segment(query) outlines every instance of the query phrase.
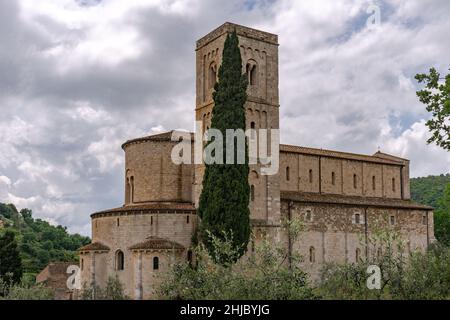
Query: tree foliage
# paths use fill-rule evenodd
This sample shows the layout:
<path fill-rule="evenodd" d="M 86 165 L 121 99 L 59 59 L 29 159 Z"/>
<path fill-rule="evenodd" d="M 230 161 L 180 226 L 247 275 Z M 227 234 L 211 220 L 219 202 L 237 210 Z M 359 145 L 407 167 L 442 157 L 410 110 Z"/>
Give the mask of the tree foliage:
<path fill-rule="evenodd" d="M 425 83 L 425 88 L 417 92 L 417 94 L 421 102 L 425 104 L 427 111 L 432 114 L 432 118 L 426 123 L 432 135 L 428 142 L 429 143 L 435 143 L 439 146 L 448 151 L 450 151 L 450 74 L 445 77 L 445 79 L 442 79 L 440 74 L 435 68 L 431 68 L 428 74 L 416 74 L 416 80 L 420 83 Z"/>
<path fill-rule="evenodd" d="M 244 257 L 236 263 L 222 264 L 214 262 L 218 260 L 210 256 L 203 244 L 196 248 L 195 261 L 193 266 L 187 263 L 177 264 L 163 279 L 158 292 L 161 299 L 202 300 L 306 300 L 319 298 L 314 293 L 306 273 L 302 271 L 299 265 L 302 260 L 301 256 L 295 255 L 292 260 L 291 269 L 287 263 L 289 253 L 285 246 L 273 243 L 267 236 L 257 245 L 251 255 Z M 232 261 L 241 254 L 234 247 L 232 239 L 225 235 L 219 238 L 211 234 L 211 244 L 215 247 L 213 251 L 221 257 L 226 257 L 226 261 Z M 290 230 L 292 237 L 296 238 L 302 229 L 299 221 L 284 224 Z"/>
<path fill-rule="evenodd" d="M 214 247 L 210 241 L 209 232 L 213 235 L 224 240 L 223 233 L 232 234 L 233 245 L 241 257 L 245 253 L 250 235 L 249 201 L 250 189 L 248 181 L 249 172 L 247 144 L 245 152 L 245 164 L 226 164 L 226 144 L 223 144 L 223 164 L 207 164 L 203 181 L 203 190 L 200 198 L 199 211 L 201 222 L 199 235 L 208 250 L 213 256 L 217 256 L 213 251 Z M 246 126 L 245 115 L 245 109 L 247 82 L 246 78 L 242 73 L 242 63 L 237 34 L 233 33 L 227 36 L 223 52 L 223 61 L 219 71 L 219 80 L 216 84 L 213 96 L 215 103 L 212 114 L 212 128 L 220 130 L 224 138 L 228 129 L 245 131 Z M 234 147 L 235 161 L 237 158 L 237 143 Z M 221 256 L 217 259 L 223 260 Z"/>
<path fill-rule="evenodd" d="M 16 235 L 20 255 L 22 259 L 24 272 L 35 274 L 41 271 L 49 262 L 56 261 L 64 261 L 69 262 L 78 260 L 78 256 L 77 249 L 90 242 L 90 238 L 76 234 L 71 236 L 65 227 L 59 226 L 52 226 L 47 222 L 40 219 L 34 219 L 32 216 L 32 211 L 28 209 L 22 209 L 19 213 L 13 205 L 0 204 L 0 219 L 7 221 L 7 227 L 4 231 L 0 229 L 0 235 L 2 232 L 13 231 Z"/>
<path fill-rule="evenodd" d="M 0 235 L 0 279 L 10 282 L 15 283 L 19 283 L 22 277 L 23 270 L 22 267 L 22 262 L 19 251 L 14 232 L 7 230 L 2 237 Z"/>

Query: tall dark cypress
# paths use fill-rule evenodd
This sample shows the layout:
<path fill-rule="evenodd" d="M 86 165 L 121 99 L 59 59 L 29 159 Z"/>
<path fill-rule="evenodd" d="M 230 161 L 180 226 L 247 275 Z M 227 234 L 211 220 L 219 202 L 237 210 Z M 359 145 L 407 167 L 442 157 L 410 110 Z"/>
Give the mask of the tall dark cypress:
<path fill-rule="evenodd" d="M 11 231 L 6 231 L 4 235 L 0 237 L 0 278 L 7 282 L 11 281 L 14 283 L 19 283 L 21 279 L 23 271 L 22 267 L 22 263 L 17 243 L 15 238 L 15 234 Z"/>
<path fill-rule="evenodd" d="M 248 181 L 249 172 L 248 159 L 248 147 L 246 143 L 245 158 L 245 164 L 226 164 L 226 144 L 224 140 L 223 154 L 224 158 L 224 164 L 216 164 L 206 165 L 203 183 L 203 190 L 200 198 L 199 213 L 201 219 L 200 236 L 203 242 L 211 254 L 213 249 L 208 236 L 207 230 L 216 237 L 223 239 L 225 233 L 232 236 L 234 248 L 238 250 L 240 257 L 246 252 L 250 236 L 250 216 L 249 205 L 250 187 Z M 227 129 L 246 129 L 245 112 L 246 92 L 248 84 L 246 77 L 242 73 L 242 61 L 237 34 L 233 32 L 227 36 L 224 47 L 222 64 L 218 72 L 219 79 L 215 86 L 213 97 L 215 104 L 212 113 L 212 122 L 211 127 L 221 131 L 225 140 Z M 237 158 L 237 143 L 234 147 L 235 161 Z M 227 263 L 236 261 L 217 261 L 223 263 Z"/>

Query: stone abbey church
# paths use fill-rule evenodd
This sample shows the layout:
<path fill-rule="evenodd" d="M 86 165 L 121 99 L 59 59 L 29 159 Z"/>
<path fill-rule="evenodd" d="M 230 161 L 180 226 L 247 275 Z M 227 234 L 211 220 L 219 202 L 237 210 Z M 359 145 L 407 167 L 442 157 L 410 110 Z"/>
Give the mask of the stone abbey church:
<path fill-rule="evenodd" d="M 409 160 L 378 152 L 372 156 L 288 145 L 280 145 L 280 169 L 278 175 L 266 176 L 261 174 L 259 165 L 251 165 L 250 170 L 251 199 L 250 203 L 252 228 L 256 241 L 266 235 L 304 257 L 303 268 L 315 279 L 323 262 L 353 262 L 371 255 L 375 249 L 368 245 L 371 234 L 380 226 L 398 231 L 406 242 L 406 251 L 423 250 L 434 240 L 432 208 L 410 201 L 409 172 Z M 82 284 L 104 286 L 109 278 L 117 276 L 123 284 L 127 295 L 136 299 L 153 299 L 160 277 L 174 262 L 192 259 L 191 240 L 199 222 L 196 214 L 202 187 L 204 165 L 176 165 L 171 160 L 171 152 L 176 143 L 171 141 L 172 132 L 129 140 L 121 146 L 125 152 L 125 203 L 122 207 L 92 214 L 92 243 L 80 249 L 80 264 Z M 226 35 L 235 30 L 238 34 L 243 62 L 243 72 L 247 73 L 249 80 L 246 120 L 248 128 L 263 129 L 279 129 L 278 50 L 278 36 L 230 23 L 226 23 L 196 42 L 196 121 L 202 121 L 203 129 L 210 127 L 213 105 L 212 92 L 217 76 Z M 300 218 L 306 226 L 298 241 L 292 242 L 280 223 L 284 219 Z"/>

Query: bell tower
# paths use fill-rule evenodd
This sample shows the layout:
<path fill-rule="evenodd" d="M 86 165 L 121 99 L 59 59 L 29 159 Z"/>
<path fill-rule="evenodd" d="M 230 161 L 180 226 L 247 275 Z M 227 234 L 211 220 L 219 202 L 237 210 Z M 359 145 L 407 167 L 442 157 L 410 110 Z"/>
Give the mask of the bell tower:
<path fill-rule="evenodd" d="M 278 36 L 273 34 L 253 29 L 227 22 L 196 42 L 196 121 L 201 122 L 203 132 L 211 127 L 212 111 L 214 103 L 212 95 L 218 75 L 218 71 L 222 61 L 222 54 L 226 38 L 229 33 L 236 31 L 239 39 L 239 44 L 243 63 L 242 70 L 248 77 L 248 98 L 246 104 L 246 115 L 247 129 L 279 129 L 279 91 L 278 86 L 279 82 L 278 67 Z M 280 212 L 280 191 L 278 174 L 269 176 L 261 175 L 260 165 L 251 165 L 249 181 L 251 188 L 251 199 L 250 203 L 251 219 L 270 224 L 279 224 Z M 204 165 L 197 165 L 195 171 L 194 199 L 197 206 L 202 187 Z M 270 139 L 268 139 L 268 149 L 270 154 Z"/>

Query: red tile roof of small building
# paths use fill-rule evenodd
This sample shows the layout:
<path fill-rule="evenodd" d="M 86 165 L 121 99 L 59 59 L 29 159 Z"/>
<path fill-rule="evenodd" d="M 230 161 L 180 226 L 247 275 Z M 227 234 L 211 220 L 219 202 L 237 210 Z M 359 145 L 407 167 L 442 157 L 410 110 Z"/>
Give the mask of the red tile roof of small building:
<path fill-rule="evenodd" d="M 185 248 L 184 246 L 176 242 L 161 238 L 155 237 L 149 237 L 148 239 L 143 242 L 134 245 L 129 248 L 131 250 L 184 250 Z"/>
<path fill-rule="evenodd" d="M 84 246 L 77 251 L 109 251 L 110 249 L 109 247 L 99 242 L 95 242 Z"/>

